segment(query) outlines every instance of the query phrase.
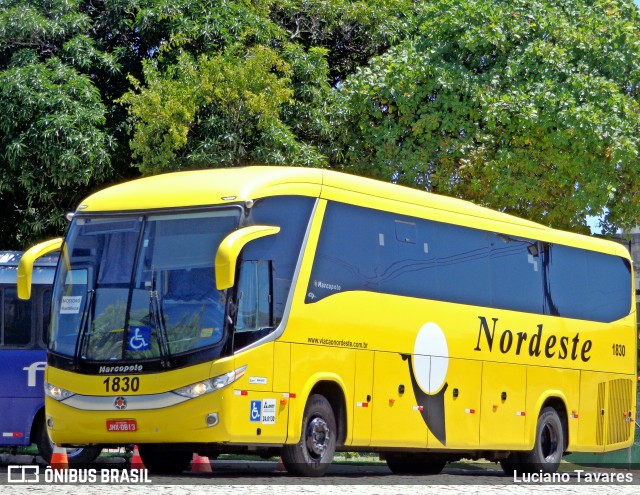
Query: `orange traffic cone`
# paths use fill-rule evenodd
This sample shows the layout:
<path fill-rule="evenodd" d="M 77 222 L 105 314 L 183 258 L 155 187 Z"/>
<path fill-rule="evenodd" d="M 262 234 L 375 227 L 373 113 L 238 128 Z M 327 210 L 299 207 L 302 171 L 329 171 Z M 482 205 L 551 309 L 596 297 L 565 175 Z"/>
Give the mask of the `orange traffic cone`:
<path fill-rule="evenodd" d="M 133 453 L 131 458 L 130 465 L 130 469 L 146 469 L 146 468 L 141 458 L 137 445 L 134 445 Z"/>
<path fill-rule="evenodd" d="M 279 471 L 286 471 L 286 468 L 283 463 L 282 458 L 283 457 L 279 457 L 277 469 Z"/>
<path fill-rule="evenodd" d="M 65 470 L 69 469 L 68 458 L 66 448 L 61 447 L 55 444 L 54 443 L 50 464 L 51 469 L 56 471 L 61 470 Z"/>
<path fill-rule="evenodd" d="M 202 457 L 195 453 L 193 455 L 191 466 L 191 472 L 195 472 L 208 473 L 212 472 L 210 461 L 208 457 Z"/>

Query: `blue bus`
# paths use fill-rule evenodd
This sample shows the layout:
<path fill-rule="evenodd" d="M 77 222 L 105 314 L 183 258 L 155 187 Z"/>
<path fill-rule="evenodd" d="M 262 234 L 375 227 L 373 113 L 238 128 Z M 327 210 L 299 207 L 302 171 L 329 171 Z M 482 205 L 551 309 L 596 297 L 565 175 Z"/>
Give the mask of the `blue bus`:
<path fill-rule="evenodd" d="M 40 258 L 35 264 L 33 276 L 32 296 L 30 300 L 18 299 L 16 288 L 18 263 L 23 253 L 14 251 L 0 251 L 0 384 L 0 447 L 16 448 L 36 443 L 39 454 L 46 462 L 50 462 L 53 446 L 48 435 L 45 423 L 43 377 L 46 364 L 47 333 L 49 322 L 51 288 L 56 268 L 58 255 L 50 255 Z M 100 453 L 100 447 L 85 447 L 67 450 L 69 463 L 82 464 L 92 462 Z"/>

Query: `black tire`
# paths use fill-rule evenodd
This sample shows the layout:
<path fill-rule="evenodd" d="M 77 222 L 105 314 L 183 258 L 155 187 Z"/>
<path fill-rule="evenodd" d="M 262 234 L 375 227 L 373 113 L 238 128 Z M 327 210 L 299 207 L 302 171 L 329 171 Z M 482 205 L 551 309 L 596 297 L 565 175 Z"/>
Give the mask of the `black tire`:
<path fill-rule="evenodd" d="M 281 454 L 283 465 L 290 474 L 308 477 L 318 477 L 324 475 L 332 461 L 335 452 L 337 428 L 334 412 L 328 400 L 323 395 L 315 394 L 310 396 L 305 407 L 303 419 L 301 438 L 297 444 L 284 446 Z"/>
<path fill-rule="evenodd" d="M 523 471 L 530 472 L 537 472 L 552 473 L 556 472 L 563 456 L 565 443 L 564 432 L 560 418 L 556 410 L 551 407 L 545 407 L 542 411 L 537 422 L 535 441 L 533 450 L 528 452 L 521 452 L 519 455 Z"/>
<path fill-rule="evenodd" d="M 393 453 L 385 455 L 388 468 L 395 474 L 402 475 L 430 475 L 439 474 L 445 466 L 447 461 L 440 457 L 430 454 L 400 454 Z"/>
<path fill-rule="evenodd" d="M 186 470 L 190 463 L 192 458 L 192 453 L 185 451 L 172 449 L 170 445 L 158 444 L 142 444 L 138 446 L 141 459 L 146 469 L 152 474 L 158 474 L 175 475 L 180 474 Z"/>
<path fill-rule="evenodd" d="M 77 466 L 87 465 L 93 462 L 100 454 L 102 449 L 95 446 L 87 446 L 75 448 L 67 448 L 67 458 L 70 465 Z M 49 464 L 53 451 L 53 444 L 50 440 L 44 419 L 40 419 L 36 427 L 35 441 L 38 449 L 39 455 Z"/>

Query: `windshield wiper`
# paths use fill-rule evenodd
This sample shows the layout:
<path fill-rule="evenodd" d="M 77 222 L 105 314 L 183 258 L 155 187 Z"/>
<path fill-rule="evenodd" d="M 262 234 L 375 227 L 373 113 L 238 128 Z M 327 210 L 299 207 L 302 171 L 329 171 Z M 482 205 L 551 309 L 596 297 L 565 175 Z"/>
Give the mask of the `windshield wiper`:
<path fill-rule="evenodd" d="M 90 315 L 92 312 L 92 306 L 95 293 L 95 289 L 88 289 L 85 301 L 82 312 L 82 315 L 79 326 L 79 334 L 77 339 L 73 357 L 73 369 L 77 371 L 79 368 L 81 354 L 84 347 L 86 338 L 88 331 L 90 319 Z"/>
<path fill-rule="evenodd" d="M 166 326 L 164 322 L 164 317 L 160 300 L 155 284 L 155 271 L 152 277 L 152 287 L 150 293 L 150 310 L 151 319 L 154 323 L 156 329 L 159 347 L 161 365 L 163 368 L 167 368 L 171 367 L 170 356 Z"/>

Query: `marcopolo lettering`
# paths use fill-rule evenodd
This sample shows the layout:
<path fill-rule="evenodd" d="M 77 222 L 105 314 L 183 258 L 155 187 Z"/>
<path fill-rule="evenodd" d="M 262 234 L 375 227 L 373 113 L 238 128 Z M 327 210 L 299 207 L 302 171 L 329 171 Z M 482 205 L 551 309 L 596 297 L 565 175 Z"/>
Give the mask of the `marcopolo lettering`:
<path fill-rule="evenodd" d="M 586 362 L 590 360 L 589 353 L 592 347 L 592 341 L 588 339 L 581 342 L 579 332 L 572 338 L 566 335 L 559 338 L 555 335 L 546 335 L 543 330 L 543 324 L 538 324 L 536 330 L 531 334 L 525 331 L 514 332 L 509 329 L 499 330 L 496 336 L 498 318 L 492 318 L 492 326 L 485 316 L 479 316 L 480 323 L 475 351 L 482 351 L 482 342 L 486 343 L 489 351 L 493 353 L 494 343 L 498 344 L 497 348 L 502 354 L 513 353 L 517 355 L 527 354 L 532 357 L 539 357 L 543 355 L 547 358 L 579 360 Z"/>
<path fill-rule="evenodd" d="M 100 366 L 99 370 L 99 374 L 119 373 L 140 372 L 143 370 L 143 365 L 137 364 L 132 365 L 114 366 Z"/>

